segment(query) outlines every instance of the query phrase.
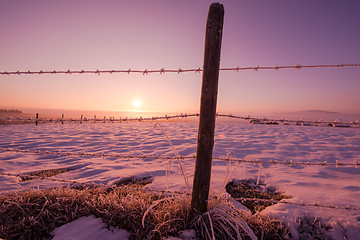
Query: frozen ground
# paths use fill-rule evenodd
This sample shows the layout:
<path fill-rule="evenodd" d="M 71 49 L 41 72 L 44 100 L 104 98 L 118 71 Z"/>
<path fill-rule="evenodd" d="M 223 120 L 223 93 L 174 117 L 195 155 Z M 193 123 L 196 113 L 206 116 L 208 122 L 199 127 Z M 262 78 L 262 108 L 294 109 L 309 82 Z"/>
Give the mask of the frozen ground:
<path fill-rule="evenodd" d="M 253 125 L 236 122 L 218 122 L 216 129 L 214 157 L 226 157 L 229 152 L 233 158 L 249 157 L 254 159 L 265 160 L 312 162 L 323 162 L 334 163 L 338 160 L 345 163 L 353 163 L 360 160 L 360 128 L 341 128 L 317 127 Z M 16 125 L 0 126 L 0 148 L 16 148 L 26 150 L 44 150 L 54 152 L 82 152 L 139 155 L 156 155 L 175 156 L 160 127 L 154 128 L 154 123 L 125 123 L 121 124 L 105 123 L 88 123 L 82 124 L 68 123 L 66 124 Z M 48 169 L 69 168 L 74 170 L 51 177 L 53 179 L 63 179 L 87 183 L 111 184 L 121 179 L 132 177 L 154 177 L 154 181 L 146 187 L 153 189 L 167 189 L 171 191 L 185 190 L 183 178 L 179 176 L 178 162 L 174 160 L 171 164 L 171 176 L 166 177 L 167 160 L 127 158 L 123 159 L 80 156 L 29 154 L 10 152 L 0 152 L 0 172 L 16 174 Z M 351 167 L 291 166 L 263 164 L 265 174 L 261 173 L 261 180 L 293 197 L 290 201 L 309 204 L 317 203 L 339 207 L 349 207 L 360 208 L 360 168 Z M 323 207 L 276 204 L 262 212 L 284 219 L 294 227 L 303 216 L 322 218 L 334 228 L 328 233 L 337 239 L 360 239 L 360 210 L 350 210 Z M 165 122 L 161 123 L 177 152 L 183 156 L 193 156 L 196 151 L 197 132 L 198 122 Z M 64 184 L 56 181 L 38 180 L 19 182 L 19 177 L 0 174 L 0 193 L 32 187 L 44 188 Z M 216 159 L 213 163 L 211 189 L 214 194 L 219 190 L 225 178 L 226 161 Z M 235 171 L 231 179 L 258 178 L 259 165 L 242 163 Z M 184 165 L 191 184 L 194 168 L 194 159 L 185 159 Z"/>

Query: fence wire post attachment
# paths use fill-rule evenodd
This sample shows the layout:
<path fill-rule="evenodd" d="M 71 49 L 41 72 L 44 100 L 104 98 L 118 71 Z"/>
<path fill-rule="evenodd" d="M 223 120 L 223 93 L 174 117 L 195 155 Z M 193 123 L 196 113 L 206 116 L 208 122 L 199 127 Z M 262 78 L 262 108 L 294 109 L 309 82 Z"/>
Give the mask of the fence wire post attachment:
<path fill-rule="evenodd" d="M 192 215 L 194 216 L 198 214 L 205 213 L 207 209 L 210 185 L 212 159 L 212 155 L 214 142 L 214 137 L 216 114 L 216 109 L 218 85 L 218 81 L 220 66 L 221 45 L 224 13 L 224 8 L 222 4 L 218 3 L 212 3 L 209 8 L 206 28 L 204 54 L 204 58 L 202 84 L 201 95 L 200 116 L 196 158 L 191 207 Z"/>

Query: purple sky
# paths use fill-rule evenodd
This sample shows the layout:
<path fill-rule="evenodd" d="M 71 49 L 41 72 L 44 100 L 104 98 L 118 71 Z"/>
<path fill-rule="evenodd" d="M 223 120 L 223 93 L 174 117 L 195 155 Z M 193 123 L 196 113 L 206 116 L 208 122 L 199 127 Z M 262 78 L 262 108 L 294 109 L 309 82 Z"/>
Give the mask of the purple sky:
<path fill-rule="evenodd" d="M 145 70 L 197 68 L 202 66 L 206 17 L 210 1 L 88 1 L 37 1 L 15 0 L 0 2 L 0 71 L 91 70 L 132 69 Z M 225 11 L 221 63 L 221 67 L 295 65 L 360 63 L 360 0 L 311 0 L 295 1 L 283 0 L 265 1 L 222 1 Z M 202 74 L 194 73 L 173 74 L 167 73 L 144 76 L 140 74 L 64 75 L 26 75 L 0 76 L 0 108 L 39 108 L 95 110 L 135 110 L 133 103 L 137 98 L 142 103 L 137 110 L 161 112 L 198 112 Z M 340 69 L 308 69 L 298 70 L 221 72 L 219 82 L 218 111 L 225 113 L 241 113 L 298 111 L 316 109 L 349 113 L 360 113 L 360 68 L 344 68 Z"/>

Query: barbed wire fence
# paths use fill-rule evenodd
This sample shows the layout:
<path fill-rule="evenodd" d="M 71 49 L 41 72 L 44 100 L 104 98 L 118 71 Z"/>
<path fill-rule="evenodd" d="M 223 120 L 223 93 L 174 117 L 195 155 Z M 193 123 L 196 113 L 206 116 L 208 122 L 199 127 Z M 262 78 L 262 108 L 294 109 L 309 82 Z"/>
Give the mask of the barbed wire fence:
<path fill-rule="evenodd" d="M 87 70 L 33 71 L 4 71 L 0 72 L 1 75 L 31 75 L 54 74 L 95 74 L 99 75 L 104 74 L 129 73 L 135 73 L 145 75 L 157 73 L 159 74 L 172 73 L 199 73 L 203 72 L 203 68 L 181 69 L 166 69 L 162 68 L 158 70 L 134 70 L 130 69 L 124 70 Z M 98 158 L 139 159 L 161 159 L 165 160 L 186 159 L 195 159 L 195 156 L 179 156 L 175 157 L 152 155 L 133 155 L 100 153 L 78 152 L 66 152 L 58 151 L 58 152 L 43 150 L 27 150 L 12 148 L 4 148 L 0 147 L 0 153 L 7 152 L 25 154 L 51 155 L 58 156 L 82 156 Z M 356 159 L 353 164 L 344 162 L 338 160 L 334 163 L 322 162 L 306 162 L 287 160 L 281 161 L 271 160 L 267 161 L 255 159 L 226 157 L 213 157 L 214 160 L 225 161 L 232 161 L 240 163 L 259 165 L 258 183 L 259 182 L 260 174 L 263 169 L 262 164 L 293 166 L 324 167 L 353 167 L 358 168 L 360 165 Z M 359 121 L 355 122 L 344 123 L 337 121 L 332 122 L 328 121 L 311 121 L 297 120 L 258 118 L 238 116 L 227 114 L 217 114 L 218 117 L 224 117 L 247 120 L 254 124 L 285 124 L 290 123 L 303 126 L 317 126 L 324 124 L 335 127 L 359 127 Z M 55 122 L 95 122 L 128 122 L 139 121 L 137 122 L 149 121 L 166 120 L 178 118 L 196 117 L 200 114 L 180 114 L 161 117 L 139 118 L 131 118 L 119 119 L 111 118 L 97 119 L 95 115 L 93 119 L 64 119 L 64 115 L 58 120 L 34 118 L 24 119 L 20 118 L 15 120 L 26 122 L 44 123 Z M 280 66 L 265 66 L 220 68 L 220 71 L 234 71 L 236 72 L 248 70 L 256 71 L 265 70 L 275 70 L 275 71 L 288 69 L 293 70 L 328 68 L 334 68 L 339 69 L 349 67 L 354 67 L 359 68 L 360 64 L 315 65 L 298 65 Z M 274 204 L 279 203 L 303 206 L 323 207 L 333 209 L 356 210 L 360 210 L 360 207 L 344 206 L 338 206 L 331 204 L 313 203 L 293 202 L 285 200 L 278 201 L 273 199 L 245 198 L 235 198 L 235 200 L 246 200 L 258 202 L 268 202 Z M 51 181 L 56 181 L 66 183 L 74 183 L 83 184 L 72 180 L 58 179 L 47 177 L 45 178 Z M 20 174 L 1 172 L 0 175 L 15 176 L 20 177 L 24 175 Z M 46 179 L 43 177 L 34 177 L 38 179 Z"/>
<path fill-rule="evenodd" d="M 130 74 L 131 73 L 136 73 L 146 75 L 154 73 L 158 73 L 162 74 L 167 73 L 187 73 L 192 72 L 199 73 L 203 71 L 203 68 L 177 69 L 166 69 L 162 68 L 158 70 L 134 70 L 130 69 L 124 70 L 62 70 L 42 71 L 44 70 L 36 71 L 4 71 L 0 72 L 1 75 L 31 75 L 54 74 L 95 74 L 99 75 L 101 74 L 124 73 Z M 337 120 L 332 122 L 328 121 L 315 121 L 301 120 L 277 119 L 265 118 L 259 119 L 259 118 L 239 116 L 228 114 L 218 114 L 218 116 L 248 120 L 255 124 L 277 124 L 279 123 L 284 124 L 295 123 L 296 125 L 309 126 L 317 126 L 323 124 L 328 124 L 329 126 L 340 127 L 359 127 L 359 121 L 346 123 Z M 113 118 L 105 119 L 97 119 L 95 115 L 93 119 L 63 119 L 63 116 L 60 120 L 46 119 L 37 119 L 35 120 L 31 118 L 25 119 L 18 118 L 16 119 L 2 118 L 3 120 L 30 122 L 34 121 L 35 123 L 56 122 L 64 123 L 65 122 L 87 122 L 91 121 L 96 122 L 116 122 L 120 123 L 124 122 L 143 121 L 153 121 L 165 119 L 184 118 L 195 116 L 199 116 L 199 114 L 183 114 L 179 115 L 175 115 L 159 117 L 135 118 L 131 118 L 117 119 Z M 296 64 L 298 65 L 278 66 L 272 66 L 238 67 L 232 67 L 220 68 L 220 71 L 234 71 L 236 72 L 250 70 L 256 71 L 263 70 L 295 70 L 308 69 L 331 68 L 341 69 L 344 68 L 360 68 L 360 64 L 345 64 L 319 65 L 304 65 Z"/>
<path fill-rule="evenodd" d="M 80 119 L 68 118 L 64 118 L 64 113 L 59 119 L 38 118 L 38 113 L 35 118 L 9 117 L 0 117 L 0 119 L 5 123 L 11 124 L 12 122 L 23 123 L 36 123 L 34 124 L 43 123 L 96 123 L 116 123 L 139 122 L 152 122 L 164 120 L 185 119 L 192 117 L 199 117 L 199 113 L 190 113 L 186 114 L 180 114 L 160 116 L 149 117 L 123 118 L 119 117 L 119 118 L 112 117 L 108 118 L 97 118 L 95 114 L 93 118 L 83 118 L 82 114 Z M 329 121 L 319 120 L 315 121 L 305 120 L 301 119 L 297 120 L 281 118 L 282 119 L 268 118 L 264 117 L 262 118 L 247 116 L 240 116 L 229 114 L 221 114 L 217 113 L 216 117 L 222 117 L 227 118 L 238 119 L 248 121 L 253 124 L 276 125 L 286 125 L 309 126 L 328 126 L 332 127 L 355 128 L 359 128 L 360 126 L 359 120 L 347 122 L 344 122 L 339 120 Z"/>

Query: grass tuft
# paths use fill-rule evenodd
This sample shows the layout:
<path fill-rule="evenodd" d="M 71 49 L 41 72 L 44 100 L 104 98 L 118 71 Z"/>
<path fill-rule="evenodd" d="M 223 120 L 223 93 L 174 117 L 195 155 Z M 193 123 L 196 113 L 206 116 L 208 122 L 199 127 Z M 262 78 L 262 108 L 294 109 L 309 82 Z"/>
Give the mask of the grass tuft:
<path fill-rule="evenodd" d="M 134 178 L 134 177 L 122 179 L 113 183 L 113 185 L 118 186 L 116 187 L 127 186 L 143 187 L 146 186 L 148 184 L 152 183 L 154 179 L 150 176 L 146 177 L 140 178 Z"/>
<path fill-rule="evenodd" d="M 274 221 L 248 215 L 235 209 L 223 199 L 211 199 L 209 203 L 209 212 L 192 220 L 190 214 L 190 195 L 186 194 L 177 195 L 170 197 L 166 195 L 120 187 L 85 186 L 81 188 L 75 188 L 69 187 L 40 190 L 32 190 L 12 193 L 0 196 L 0 238 L 7 239 L 40 239 L 51 238 L 50 233 L 56 228 L 84 216 L 94 215 L 102 219 L 108 225 L 125 229 L 131 233 L 130 239 L 160 239 L 171 236 L 177 236 L 186 229 L 195 229 L 200 239 L 240 239 L 248 234 L 247 224 L 240 219 L 245 219 L 255 234 L 259 236 L 268 234 L 266 230 Z M 283 227 L 272 227 L 284 230 Z"/>
<path fill-rule="evenodd" d="M 260 199 L 280 201 L 282 199 L 287 199 L 291 197 L 282 193 L 278 191 L 272 187 L 266 187 L 266 185 L 262 183 L 256 184 L 255 180 L 247 179 L 246 180 L 234 181 L 228 183 L 226 187 L 226 191 L 234 198 L 255 198 Z M 240 200 L 238 200 L 241 204 L 247 207 L 254 214 L 261 211 L 267 207 L 275 204 L 264 201 Z"/>
<path fill-rule="evenodd" d="M 85 186 L 81 188 L 64 187 L 41 190 L 32 190 L 12 193 L 0 196 L 0 238 L 7 239 L 42 239 L 51 238 L 50 233 L 56 228 L 84 216 L 93 215 L 102 219 L 109 226 L 125 229 L 131 233 L 130 239 L 160 239 L 171 236 L 178 236 L 182 232 L 188 229 L 194 229 L 200 239 L 241 239 L 254 232 L 259 238 L 268 239 L 277 239 L 275 238 L 266 238 L 267 235 L 274 236 L 274 232 L 267 229 L 278 229 L 275 234 L 286 234 L 286 228 L 277 221 L 249 215 L 236 209 L 224 199 L 213 198 L 209 202 L 209 211 L 201 216 L 197 216 L 194 220 L 190 216 L 190 207 L 191 197 L 187 194 L 182 194 L 171 196 L 140 190 L 135 190 L 124 187 Z"/>
<path fill-rule="evenodd" d="M 62 168 L 58 169 L 51 169 L 35 171 L 27 173 L 20 175 L 18 176 L 20 177 L 22 182 L 25 181 L 29 181 L 35 179 L 51 177 L 62 173 L 71 171 L 71 169 L 65 168 Z"/>

